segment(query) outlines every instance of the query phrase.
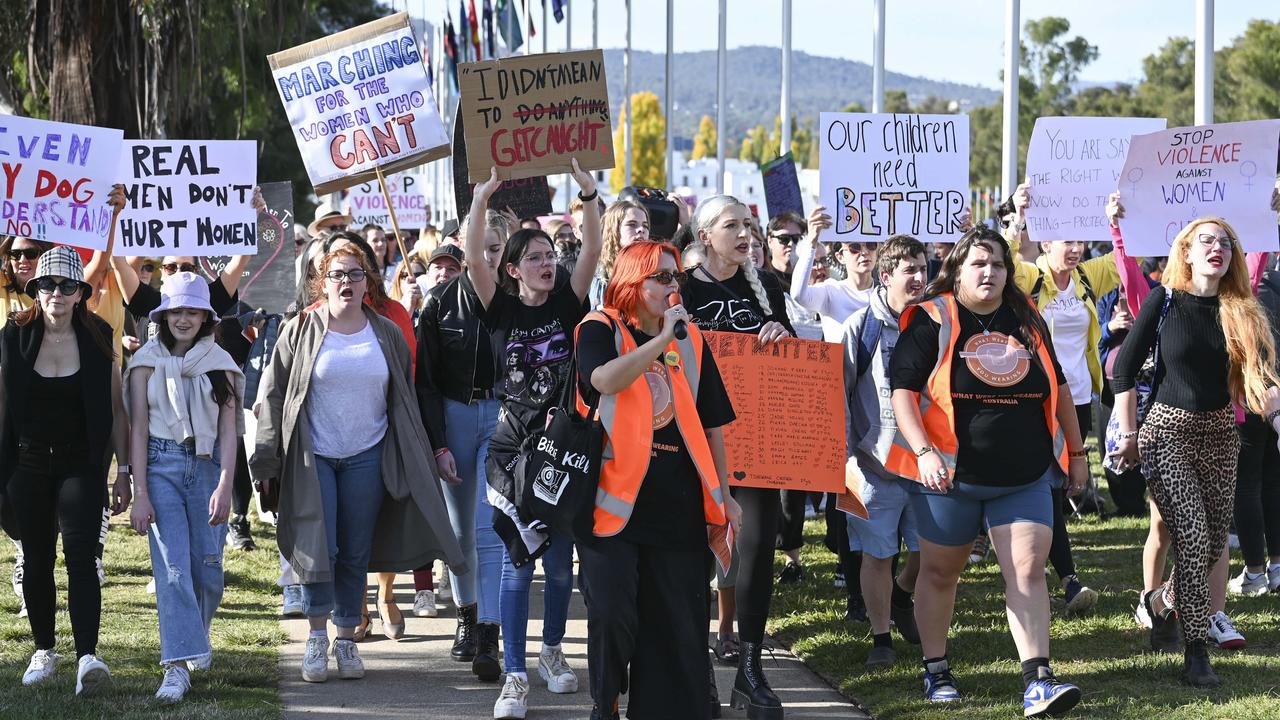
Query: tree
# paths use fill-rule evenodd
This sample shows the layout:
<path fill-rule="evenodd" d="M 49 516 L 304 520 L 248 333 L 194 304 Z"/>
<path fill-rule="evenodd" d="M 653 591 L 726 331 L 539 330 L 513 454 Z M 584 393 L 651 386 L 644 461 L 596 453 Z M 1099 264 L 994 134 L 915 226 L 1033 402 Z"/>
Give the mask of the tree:
<path fill-rule="evenodd" d="M 883 107 L 885 113 L 907 113 L 912 112 L 906 91 L 905 90 L 886 90 Z"/>
<path fill-rule="evenodd" d="M 1170 127 L 1190 125 L 1193 119 L 1194 107 L 1194 44 L 1189 38 L 1175 37 L 1169 39 L 1157 52 L 1143 59 L 1144 78 L 1137 88 L 1137 97 L 1143 109 L 1152 116 L 1168 118 Z"/>
<path fill-rule="evenodd" d="M 716 156 L 717 140 L 717 132 L 715 122 L 710 116 L 704 115 L 701 119 L 690 158 L 692 160 Z"/>
<path fill-rule="evenodd" d="M 740 160 L 762 164 L 773 157 L 766 158 L 769 142 L 768 133 L 763 125 L 757 125 L 749 131 L 747 137 L 741 142 Z"/>
<path fill-rule="evenodd" d="M 794 158 L 803 167 L 817 167 L 816 161 L 811 162 L 811 152 L 816 151 L 813 134 L 808 124 L 799 125 L 793 116 L 792 124 L 791 151 Z"/>
<path fill-rule="evenodd" d="M 666 124 L 657 95 L 646 91 L 633 94 L 631 98 L 632 113 L 635 119 L 632 131 L 632 185 L 666 188 L 666 149 L 665 130 Z M 610 175 L 611 192 L 617 193 L 626 186 L 625 147 L 626 106 L 624 102 L 619 112 L 620 119 L 614 134 L 614 143 L 616 163 Z"/>
<path fill-rule="evenodd" d="M 1221 114 L 1221 119 L 1242 120 L 1280 117 L 1280 23 L 1257 19 L 1251 21 L 1242 35 L 1232 45 L 1218 52 L 1215 65 L 1215 98 L 1224 100 L 1229 112 Z"/>
<path fill-rule="evenodd" d="M 1025 96 L 1020 94 L 1020 104 L 1032 105 L 1038 112 L 1036 116 L 1052 111 L 1063 111 L 1072 92 L 1072 85 L 1078 77 L 1080 70 L 1098 57 L 1098 48 L 1080 36 L 1068 40 L 1064 38 L 1070 30 L 1070 21 L 1060 17 L 1046 17 L 1027 21 L 1024 26 L 1026 41 L 1021 48 L 1021 70 L 1020 77 L 1030 81 L 1032 93 Z"/>

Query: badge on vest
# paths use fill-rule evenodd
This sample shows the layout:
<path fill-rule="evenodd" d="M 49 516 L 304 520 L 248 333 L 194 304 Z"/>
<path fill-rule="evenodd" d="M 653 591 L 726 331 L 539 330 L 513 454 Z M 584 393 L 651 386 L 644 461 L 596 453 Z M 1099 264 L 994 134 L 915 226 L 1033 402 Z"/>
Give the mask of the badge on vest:
<path fill-rule="evenodd" d="M 665 363 L 675 371 L 679 372 L 679 363 L 680 357 L 678 352 L 672 350 L 666 352 L 664 358 Z"/>

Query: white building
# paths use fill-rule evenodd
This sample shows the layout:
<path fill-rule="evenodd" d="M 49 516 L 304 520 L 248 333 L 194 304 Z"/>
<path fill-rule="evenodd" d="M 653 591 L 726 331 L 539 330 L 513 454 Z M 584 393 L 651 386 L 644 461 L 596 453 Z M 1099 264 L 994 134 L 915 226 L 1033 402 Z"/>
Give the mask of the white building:
<path fill-rule="evenodd" d="M 759 214 L 762 218 L 768 214 L 762 175 L 757 165 L 751 162 L 727 158 L 725 164 L 724 191 L 750 206 L 755 205 Z M 688 193 L 700 200 L 716 193 L 716 179 L 718 164 L 714 157 L 688 161 L 682 152 L 674 152 L 673 157 L 673 177 L 669 179 L 669 185 L 682 191 L 687 187 Z M 818 191 L 818 171 L 798 169 L 799 181 L 807 210 L 813 207 Z"/>

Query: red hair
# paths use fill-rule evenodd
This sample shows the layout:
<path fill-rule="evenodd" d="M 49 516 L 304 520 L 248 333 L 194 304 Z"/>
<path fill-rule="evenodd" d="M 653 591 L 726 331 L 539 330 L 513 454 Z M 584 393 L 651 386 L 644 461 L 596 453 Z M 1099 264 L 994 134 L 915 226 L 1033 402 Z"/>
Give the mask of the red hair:
<path fill-rule="evenodd" d="M 637 324 L 636 309 L 640 302 L 641 291 L 644 280 L 657 271 L 663 254 L 667 254 L 674 260 L 677 271 L 682 271 L 680 254 L 674 246 L 668 242 L 646 241 L 637 241 L 622 249 L 615 260 L 604 298 L 604 306 L 619 311 L 625 323 Z"/>

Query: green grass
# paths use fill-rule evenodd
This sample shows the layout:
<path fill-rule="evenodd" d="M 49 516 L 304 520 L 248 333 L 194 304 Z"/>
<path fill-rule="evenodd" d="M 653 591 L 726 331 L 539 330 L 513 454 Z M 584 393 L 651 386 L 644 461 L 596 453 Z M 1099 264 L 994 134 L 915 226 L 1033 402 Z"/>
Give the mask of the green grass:
<path fill-rule="evenodd" d="M 0 546 L 0 649 L 0 718 L 36 718 L 47 720 L 102 718 L 199 718 L 274 719 L 281 715 L 277 686 L 277 647 L 287 640 L 277 621 L 278 599 L 275 583 L 279 570 L 272 528 L 254 525 L 259 550 L 249 553 L 226 550 L 226 593 L 212 626 L 214 661 L 211 671 L 193 674 L 193 689 L 179 706 L 158 705 L 152 697 L 160 682 L 158 621 L 153 596 L 145 593 L 151 570 L 147 539 L 132 532 L 120 517 L 113 522 L 105 554 L 108 583 L 103 589 L 103 610 L 98 653 L 109 665 L 115 682 L 97 697 L 81 700 L 74 697 L 75 665 L 70 623 L 66 610 L 66 575 L 60 558 L 55 575 L 58 586 L 57 650 L 63 657 L 54 680 L 34 689 L 21 686 L 21 678 L 33 649 L 28 621 L 16 615 L 20 605 L 7 587 L 15 548 L 5 537 Z"/>

